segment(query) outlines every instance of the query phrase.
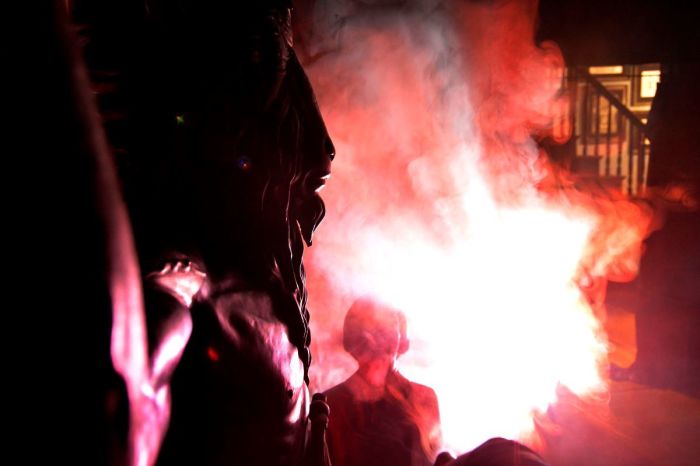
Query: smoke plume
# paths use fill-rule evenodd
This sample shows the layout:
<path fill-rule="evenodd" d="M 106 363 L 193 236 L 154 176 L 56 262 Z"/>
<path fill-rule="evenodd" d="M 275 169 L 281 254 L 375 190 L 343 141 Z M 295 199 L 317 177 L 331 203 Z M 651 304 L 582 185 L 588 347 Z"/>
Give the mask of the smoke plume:
<path fill-rule="evenodd" d="M 601 327 L 600 282 L 633 278 L 648 220 L 645 209 L 614 193 L 579 189 L 574 178 L 550 161 L 541 148 L 544 139 L 566 140 L 569 101 L 562 89 L 565 62 L 555 43 L 534 44 L 537 6 L 536 0 L 374 2 L 328 1 L 304 7 L 300 50 L 338 154 L 328 186 L 322 193 L 329 211 L 307 259 L 313 336 L 312 388 L 320 392 L 343 380 L 354 371 L 354 361 L 341 349 L 343 314 L 357 296 L 371 294 L 406 312 L 411 348 L 399 362 L 405 376 L 434 388 L 439 398 L 445 447 L 462 453 L 492 436 L 526 439 L 533 433 L 535 415 L 554 403 L 562 386 L 582 397 L 605 393 L 606 339 Z"/>

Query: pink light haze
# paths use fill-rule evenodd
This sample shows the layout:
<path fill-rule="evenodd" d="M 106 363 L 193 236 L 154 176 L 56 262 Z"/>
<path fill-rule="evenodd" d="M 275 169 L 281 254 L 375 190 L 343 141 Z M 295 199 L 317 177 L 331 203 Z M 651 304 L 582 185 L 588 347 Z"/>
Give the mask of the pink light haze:
<path fill-rule="evenodd" d="M 557 400 L 562 387 L 580 397 L 605 399 L 606 337 L 600 284 L 609 279 L 627 280 L 635 276 L 650 217 L 644 208 L 616 193 L 578 189 L 571 175 L 551 163 L 535 141 L 548 136 L 561 143 L 569 137 L 569 99 L 561 90 L 565 63 L 555 43 L 534 44 L 537 2 L 523 1 L 420 3 L 418 7 L 379 11 L 345 10 L 343 23 L 324 22 L 320 10 L 315 18 L 317 59 L 306 66 L 338 153 L 327 188 L 322 192 L 329 211 L 309 252 L 308 266 L 313 339 L 312 390 L 324 390 L 348 377 L 357 367 L 341 346 L 341 326 L 345 311 L 357 296 L 369 293 L 403 310 L 408 316 L 411 349 L 398 361 L 405 376 L 434 388 L 439 399 L 445 448 L 461 453 L 496 435 L 535 443 L 535 419 Z"/>

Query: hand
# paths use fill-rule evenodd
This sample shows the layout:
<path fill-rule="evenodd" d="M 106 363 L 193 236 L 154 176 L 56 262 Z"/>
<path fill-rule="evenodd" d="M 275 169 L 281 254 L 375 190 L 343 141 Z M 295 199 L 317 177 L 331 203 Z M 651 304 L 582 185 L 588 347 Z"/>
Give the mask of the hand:
<path fill-rule="evenodd" d="M 194 297 L 202 287 L 206 278 L 206 273 L 202 272 L 197 266 L 188 261 L 167 262 L 161 271 L 150 273 L 147 278 L 153 280 L 159 285 L 167 290 L 180 300 L 189 308 Z"/>

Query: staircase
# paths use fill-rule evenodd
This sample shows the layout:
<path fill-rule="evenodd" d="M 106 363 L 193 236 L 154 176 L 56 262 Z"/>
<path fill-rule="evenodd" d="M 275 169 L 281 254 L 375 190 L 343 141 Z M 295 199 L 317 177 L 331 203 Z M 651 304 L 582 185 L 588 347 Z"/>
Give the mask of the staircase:
<path fill-rule="evenodd" d="M 582 182 L 592 182 L 608 187 L 618 189 L 630 196 L 640 196 L 645 190 L 648 172 L 650 151 L 649 129 L 639 116 L 632 112 L 621 99 L 622 95 L 618 95 L 609 89 L 585 67 L 569 68 L 565 86 L 572 99 L 572 138 L 568 145 L 570 165 L 572 171 Z"/>

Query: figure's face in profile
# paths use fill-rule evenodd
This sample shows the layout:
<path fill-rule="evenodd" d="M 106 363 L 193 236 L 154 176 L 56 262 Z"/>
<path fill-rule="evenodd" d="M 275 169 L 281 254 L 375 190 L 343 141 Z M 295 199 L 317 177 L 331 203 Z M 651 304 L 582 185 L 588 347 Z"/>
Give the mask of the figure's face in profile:
<path fill-rule="evenodd" d="M 295 56 L 291 55 L 287 72 L 291 90 L 294 94 L 292 101 L 302 126 L 299 132 L 298 149 L 301 153 L 301 165 L 298 174 L 293 181 L 292 189 L 295 199 L 294 212 L 305 242 L 310 246 L 313 232 L 322 219 L 325 213 L 325 208 L 319 193 L 324 186 L 331 173 L 331 162 L 335 156 L 335 149 L 326 129 L 325 124 L 321 116 L 309 81 Z"/>
<path fill-rule="evenodd" d="M 202 88 L 196 124 L 195 151 L 199 154 L 195 176 L 200 197 L 197 202 L 202 224 L 207 232 L 207 240 L 218 255 L 228 248 L 240 250 L 241 243 L 251 244 L 262 243 L 265 235 L 277 235 L 277 242 L 288 241 L 279 236 L 289 229 L 294 249 L 303 248 L 302 240 L 309 246 L 313 232 L 324 216 L 325 208 L 318 193 L 329 176 L 334 147 L 327 132 L 308 79 L 292 49 L 289 10 L 268 10 L 251 18 L 246 31 L 239 32 L 231 48 L 235 53 L 213 53 L 202 58 L 202 77 L 196 77 Z M 226 39 L 215 35 L 211 40 L 220 41 Z"/>

